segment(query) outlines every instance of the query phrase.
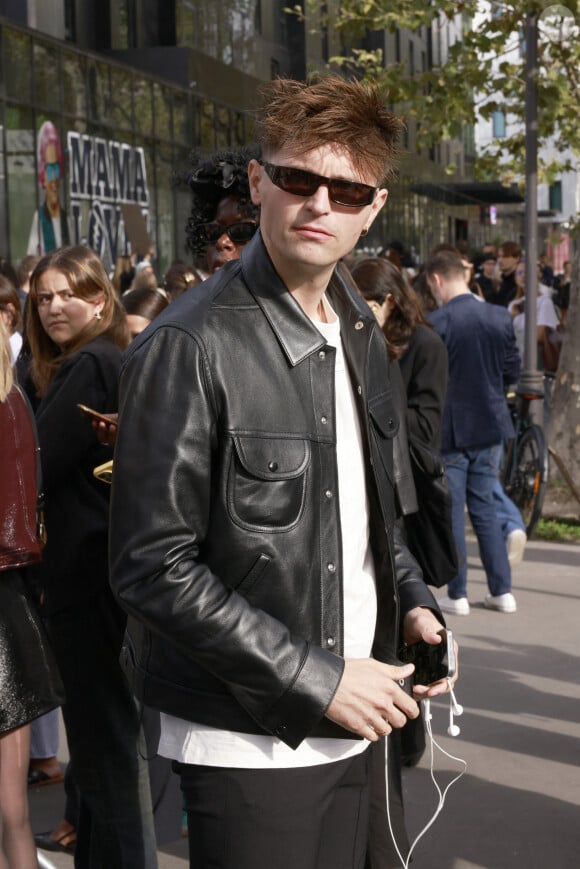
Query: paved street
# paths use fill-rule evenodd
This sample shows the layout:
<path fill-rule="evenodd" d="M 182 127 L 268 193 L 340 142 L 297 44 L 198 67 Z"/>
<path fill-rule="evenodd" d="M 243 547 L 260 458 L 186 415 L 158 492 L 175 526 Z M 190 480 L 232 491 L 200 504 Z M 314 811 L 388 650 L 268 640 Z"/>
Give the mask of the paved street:
<path fill-rule="evenodd" d="M 460 644 L 461 678 L 455 695 L 466 711 L 459 720 L 461 735 L 454 740 L 447 736 L 448 704 L 440 702 L 433 708 L 433 734 L 442 747 L 468 762 L 467 774 L 449 791 L 444 809 L 417 846 L 411 869 L 575 869 L 580 861 L 580 546 L 539 542 L 528 543 L 525 562 L 514 572 L 513 589 L 520 607 L 514 616 L 486 611 L 481 603 L 487 590 L 474 543 L 469 544 L 469 589 L 471 616 L 448 618 Z M 407 822 L 412 836 L 426 824 L 438 802 L 429 774 L 428 755 L 416 769 L 405 771 Z M 33 830 L 46 830 L 62 816 L 63 787 L 53 786 L 30 792 Z M 184 869 L 187 865 L 185 839 L 159 851 L 160 869 Z M 443 787 L 461 766 L 436 752 L 434 767 L 438 779 Z M 54 867 L 69 869 L 74 865 L 71 856 L 44 853 Z"/>

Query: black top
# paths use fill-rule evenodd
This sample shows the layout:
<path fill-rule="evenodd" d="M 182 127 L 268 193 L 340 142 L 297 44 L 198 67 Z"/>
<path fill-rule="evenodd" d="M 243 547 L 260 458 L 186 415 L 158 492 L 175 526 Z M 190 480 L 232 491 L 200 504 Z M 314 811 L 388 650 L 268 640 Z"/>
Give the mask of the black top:
<path fill-rule="evenodd" d="M 502 278 L 498 292 L 490 300 L 493 304 L 500 305 L 507 308 L 510 302 L 516 297 L 517 291 L 517 286 L 515 278 L 515 272 L 502 276 Z"/>
<path fill-rule="evenodd" d="M 93 468 L 112 458 L 112 449 L 99 444 L 90 422 L 80 416 L 76 403 L 83 403 L 101 412 L 116 412 L 118 399 L 117 382 L 121 364 L 121 352 L 107 337 L 98 337 L 84 346 L 61 365 L 36 411 L 40 445 L 45 497 L 45 514 L 48 539 L 41 564 L 34 568 L 35 578 L 44 588 L 46 611 L 51 613 L 87 599 L 108 584 L 107 550 L 108 546 L 108 511 L 110 486 L 94 479 Z"/>
<path fill-rule="evenodd" d="M 439 449 L 442 411 L 447 387 L 448 371 L 447 350 L 441 338 L 430 326 L 419 324 L 412 336 L 407 350 L 399 362 L 407 395 L 407 425 L 409 437 L 413 437 L 435 449 Z"/>

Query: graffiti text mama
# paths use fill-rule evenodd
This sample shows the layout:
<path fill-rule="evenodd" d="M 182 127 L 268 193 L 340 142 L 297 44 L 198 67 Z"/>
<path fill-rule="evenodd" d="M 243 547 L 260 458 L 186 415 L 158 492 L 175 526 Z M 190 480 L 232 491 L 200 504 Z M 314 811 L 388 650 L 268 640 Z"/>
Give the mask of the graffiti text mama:
<path fill-rule="evenodd" d="M 135 202 L 144 206 L 148 205 L 149 199 L 144 151 L 142 147 L 134 147 L 127 144 L 69 131 L 68 136 L 70 197 L 74 199 L 100 200 L 102 202 Z"/>

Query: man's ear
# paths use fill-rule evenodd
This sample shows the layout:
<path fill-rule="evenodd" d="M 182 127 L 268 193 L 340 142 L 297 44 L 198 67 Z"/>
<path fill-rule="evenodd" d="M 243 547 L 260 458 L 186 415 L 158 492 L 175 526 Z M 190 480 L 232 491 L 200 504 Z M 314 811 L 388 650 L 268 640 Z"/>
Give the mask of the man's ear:
<path fill-rule="evenodd" d="M 260 163 L 256 159 L 252 159 L 248 165 L 248 176 L 250 191 L 252 202 L 256 205 L 261 205 L 260 184 L 262 177 L 263 169 Z"/>
<path fill-rule="evenodd" d="M 379 188 L 371 205 L 371 213 L 366 225 L 367 230 L 372 224 L 380 211 L 383 207 L 388 197 L 388 190 L 385 188 Z"/>

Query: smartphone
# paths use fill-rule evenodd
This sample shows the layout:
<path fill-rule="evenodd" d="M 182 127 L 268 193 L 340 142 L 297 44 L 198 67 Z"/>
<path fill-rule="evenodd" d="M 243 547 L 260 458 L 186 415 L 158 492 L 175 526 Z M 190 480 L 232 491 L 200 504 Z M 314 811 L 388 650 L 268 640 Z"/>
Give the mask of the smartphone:
<path fill-rule="evenodd" d="M 111 420 L 110 417 L 103 414 L 83 404 L 77 404 L 77 407 L 82 416 L 92 421 L 93 420 L 101 421 L 107 424 L 107 426 L 114 424 L 114 420 Z"/>
<path fill-rule="evenodd" d="M 455 654 L 452 631 L 443 628 L 439 633 L 442 638 L 441 644 L 429 644 L 423 641 L 410 645 L 404 646 L 399 652 L 399 658 L 404 663 L 414 663 L 415 669 L 412 678 L 414 684 L 429 685 L 444 678 L 452 678 L 455 674 L 456 669 Z"/>

